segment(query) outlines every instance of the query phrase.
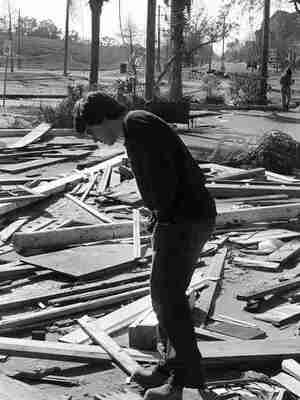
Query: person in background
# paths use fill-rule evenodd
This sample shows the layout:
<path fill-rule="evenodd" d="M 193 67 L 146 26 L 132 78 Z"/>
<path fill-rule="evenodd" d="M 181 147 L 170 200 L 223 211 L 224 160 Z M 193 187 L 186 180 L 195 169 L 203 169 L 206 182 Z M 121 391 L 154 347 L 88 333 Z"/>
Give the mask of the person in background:
<path fill-rule="evenodd" d="M 291 86 L 294 82 L 292 79 L 292 71 L 290 67 L 288 67 L 282 75 L 280 79 L 282 105 L 283 111 L 288 111 L 289 109 L 290 102 L 291 98 Z"/>
<path fill-rule="evenodd" d="M 202 248 L 210 236 L 214 228 L 216 213 L 215 203 L 205 186 L 205 176 L 185 145 L 172 127 L 156 115 L 143 110 L 127 111 L 124 106 L 113 98 L 101 92 L 91 92 L 75 106 L 75 129 L 79 132 L 90 136 L 96 141 L 111 145 L 122 138 L 144 203 L 152 213 L 153 241 L 153 250 L 152 269 L 150 282 L 152 304 L 159 323 L 159 349 L 162 359 L 153 370 L 142 369 L 136 372 L 131 378 L 146 389 L 145 400 L 181 400 L 184 387 L 196 388 L 204 400 L 217 397 L 206 386 L 202 357 L 198 347 L 193 325 L 193 320 L 186 292 L 192 277 L 194 269 Z"/>

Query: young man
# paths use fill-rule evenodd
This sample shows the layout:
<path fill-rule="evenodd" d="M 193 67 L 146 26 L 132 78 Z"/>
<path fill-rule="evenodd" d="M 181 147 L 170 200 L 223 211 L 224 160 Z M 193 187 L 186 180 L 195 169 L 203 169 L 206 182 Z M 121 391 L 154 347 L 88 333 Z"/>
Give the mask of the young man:
<path fill-rule="evenodd" d="M 151 280 L 151 295 L 153 307 L 159 322 L 159 340 L 163 355 L 162 359 L 151 372 L 142 370 L 136 373 L 132 378 L 147 389 L 145 400 L 181 400 L 183 387 L 190 387 L 199 389 L 201 395 L 207 399 L 211 394 L 206 390 L 204 374 L 201 357 L 194 332 L 192 317 L 186 293 L 201 249 L 209 238 L 214 226 L 216 213 L 215 204 L 205 187 L 204 175 L 184 144 L 174 130 L 164 121 L 155 115 L 141 110 L 126 112 L 125 108 L 111 97 L 99 92 L 94 92 L 78 102 L 75 109 L 75 127 L 77 131 L 90 135 L 96 140 L 110 145 L 122 137 L 144 203 L 153 213 L 153 254 Z"/>
<path fill-rule="evenodd" d="M 292 75 L 292 71 L 290 67 L 288 67 L 283 74 L 280 79 L 281 90 L 281 94 L 283 111 L 288 111 L 289 109 L 290 102 L 291 98 L 291 85 L 293 84 Z"/>

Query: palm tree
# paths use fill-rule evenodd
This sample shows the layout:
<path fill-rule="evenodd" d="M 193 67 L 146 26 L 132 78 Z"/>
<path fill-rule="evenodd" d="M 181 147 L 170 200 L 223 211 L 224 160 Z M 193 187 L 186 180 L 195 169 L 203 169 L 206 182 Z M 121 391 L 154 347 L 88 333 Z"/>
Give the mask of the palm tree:
<path fill-rule="evenodd" d="M 89 5 L 91 10 L 92 24 L 91 50 L 91 64 L 89 82 L 91 88 L 96 86 L 98 82 L 99 60 L 100 36 L 100 19 L 102 11 L 102 7 L 105 1 L 109 0 L 89 0 Z"/>
<path fill-rule="evenodd" d="M 182 98 L 182 61 L 184 38 L 183 34 L 185 22 L 185 10 L 190 14 L 192 2 L 192 0 L 163 0 L 167 5 L 171 4 L 171 47 L 174 59 L 171 69 L 170 80 L 170 88 L 169 97 L 170 101 L 180 101 Z"/>

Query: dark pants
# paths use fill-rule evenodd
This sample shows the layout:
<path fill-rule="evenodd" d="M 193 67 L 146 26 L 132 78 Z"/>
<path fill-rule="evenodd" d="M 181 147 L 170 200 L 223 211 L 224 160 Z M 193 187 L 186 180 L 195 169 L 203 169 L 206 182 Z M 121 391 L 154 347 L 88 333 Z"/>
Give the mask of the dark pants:
<path fill-rule="evenodd" d="M 175 376 L 180 385 L 191 387 L 203 387 L 204 379 L 201 357 L 195 336 L 191 312 L 186 294 L 195 266 L 201 250 L 205 243 L 209 238 L 214 226 L 214 218 L 209 221 L 195 222 L 185 220 L 174 223 L 157 223 L 154 228 L 153 237 L 153 256 L 151 280 L 151 295 L 153 308 L 157 315 L 159 326 L 160 340 L 166 343 L 166 337 L 175 351 L 175 356 L 167 352 L 166 357 L 166 365 L 175 372 Z"/>
<path fill-rule="evenodd" d="M 283 86 L 282 85 L 281 90 L 282 106 L 284 111 L 288 111 L 290 103 L 291 97 L 291 90 L 290 86 Z"/>

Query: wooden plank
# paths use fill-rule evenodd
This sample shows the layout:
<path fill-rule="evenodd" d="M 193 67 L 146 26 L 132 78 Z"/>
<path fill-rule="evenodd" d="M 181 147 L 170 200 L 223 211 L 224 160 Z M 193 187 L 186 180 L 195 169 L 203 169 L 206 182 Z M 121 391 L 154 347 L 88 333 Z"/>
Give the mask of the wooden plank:
<path fill-rule="evenodd" d="M 6 165 L 0 165 L 0 171 L 11 173 L 19 173 L 27 171 L 36 168 L 38 168 L 57 163 L 62 162 L 67 160 L 66 158 L 62 157 L 58 158 L 54 158 L 56 159 L 51 158 L 47 158 L 19 163 Z"/>
<path fill-rule="evenodd" d="M 94 185 L 95 185 L 97 178 L 98 175 L 97 174 L 93 174 L 90 179 L 89 184 L 88 183 L 87 187 L 80 200 L 81 200 L 83 203 L 85 199 L 86 199 Z"/>
<path fill-rule="evenodd" d="M 150 296 L 145 296 L 125 306 L 89 323 L 96 329 L 100 329 L 104 330 L 107 334 L 111 334 L 116 332 L 128 326 L 140 315 L 146 311 L 152 309 Z M 80 328 L 78 328 L 70 333 L 59 338 L 60 341 L 71 343 L 76 343 L 80 344 L 85 343 L 91 343 L 91 342 L 87 334 Z"/>
<path fill-rule="evenodd" d="M 51 128 L 51 124 L 46 123 L 42 123 L 35 128 L 29 133 L 26 136 L 19 140 L 15 143 L 9 146 L 11 148 L 17 149 L 18 148 L 22 148 L 31 144 L 40 139 L 47 133 L 48 133 Z"/>
<path fill-rule="evenodd" d="M 218 286 L 218 282 L 211 281 L 207 289 L 202 292 L 199 299 L 195 302 L 194 308 L 199 311 L 199 315 L 201 315 L 201 318 L 197 319 L 197 325 L 203 327 L 211 311 L 216 294 L 216 291 Z M 217 278 L 215 279 L 220 279 L 222 274 L 228 249 L 227 248 L 223 248 L 215 255 L 211 261 L 209 268 L 207 272 L 207 276 Z"/>
<path fill-rule="evenodd" d="M 272 262 L 277 262 L 281 264 L 282 265 L 284 264 L 293 258 L 294 258 L 300 254 L 300 241 L 296 239 L 293 240 L 286 243 L 281 247 L 277 250 L 276 250 L 267 257 L 268 260 Z"/>
<path fill-rule="evenodd" d="M 239 224 L 239 225 L 265 221 L 276 221 L 278 220 L 296 218 L 300 213 L 300 202 L 295 204 L 283 205 L 260 207 L 251 207 L 243 209 L 231 211 L 222 211 L 217 215 L 216 222 L 216 226 L 223 226 L 230 225 Z"/>
<path fill-rule="evenodd" d="M 17 202 L 23 201 L 26 200 L 40 200 L 44 198 L 44 195 L 32 194 L 30 195 L 11 196 L 5 197 L 0 197 L 0 203 Z"/>
<path fill-rule="evenodd" d="M 108 223 L 112 223 L 113 221 L 111 218 L 104 213 L 102 213 L 95 209 L 95 208 L 88 205 L 84 203 L 80 200 L 70 194 L 66 194 L 65 197 L 72 201 L 83 209 L 103 222 Z"/>
<path fill-rule="evenodd" d="M 242 326 L 232 321 L 218 321 L 214 320 L 205 325 L 205 329 L 209 331 L 220 333 L 225 335 L 243 340 L 251 340 L 260 338 L 264 338 L 266 335 L 264 331 L 257 327 L 255 328 L 247 326 Z"/>
<path fill-rule="evenodd" d="M 13 379 L 1 373 L 0 374 L 0 396 L 1 400 L 51 400 L 47 392 L 38 389 L 18 380 Z"/>
<path fill-rule="evenodd" d="M 54 360 L 66 362 L 66 361 L 83 363 L 98 362 L 106 361 L 111 359 L 107 353 L 99 346 L 82 345 L 44 341 L 24 339 L 19 339 L 4 337 L 0 337 L 0 354 L 5 354 L 9 356 L 24 357 L 26 358 Z M 127 351 L 135 360 L 147 362 L 157 362 L 156 358 L 151 355 L 137 351 L 133 349 L 128 349 Z"/>
<path fill-rule="evenodd" d="M 96 329 L 88 324 L 84 318 L 80 318 L 78 322 L 80 326 L 96 344 L 102 347 L 111 357 L 114 362 L 127 374 L 131 376 L 140 368 L 139 364 L 133 359 L 108 335 L 103 331 L 99 329 Z"/>
<path fill-rule="evenodd" d="M 288 337 L 284 339 L 260 339 L 251 341 L 251 346 L 245 346 L 245 342 L 233 340 L 231 341 L 215 341 L 211 343 L 207 342 L 205 344 L 199 343 L 199 348 L 202 354 L 202 358 L 204 367 L 213 368 L 222 367 L 226 368 L 237 367 L 242 365 L 248 368 L 254 368 L 260 366 L 263 359 L 265 365 L 271 364 L 273 368 L 279 367 L 282 360 L 289 358 L 300 360 L 300 342 L 299 338 Z M 24 357 L 79 362 L 103 361 L 109 359 L 107 353 L 98 346 L 82 345 L 23 339 L 0 337 L 0 354 L 6 354 L 10 356 Z M 129 354 L 137 361 L 156 361 L 155 356 L 130 349 L 128 349 Z"/>
<path fill-rule="evenodd" d="M 101 308 L 109 305 L 116 304 L 129 299 L 137 298 L 148 293 L 148 287 L 117 295 L 111 296 L 106 298 L 88 301 L 70 305 L 34 312 L 9 318 L 9 319 L 0 321 L 0 333 L 14 331 L 19 328 L 25 329 L 24 327 L 38 322 L 50 320 L 54 320 L 62 316 L 66 317 L 67 315 L 71 315 L 93 309 Z"/>
<path fill-rule="evenodd" d="M 20 307 L 24 307 L 36 304 L 40 302 L 46 302 L 51 299 L 58 298 L 65 296 L 71 296 L 77 294 L 89 292 L 91 290 L 102 289 L 132 282 L 133 281 L 145 281 L 150 276 L 150 272 L 133 273 L 121 274 L 120 276 L 112 278 L 98 282 L 68 287 L 68 288 L 56 290 L 50 290 L 46 293 L 41 293 L 39 290 L 38 293 L 32 293 L 25 296 L 19 296 L 12 299 L 4 300 L 0 300 L 0 308 L 2 311 L 9 310 Z M 26 268 L 36 268 L 34 267 L 26 266 Z M 17 263 L 10 263 L 12 266 Z M 2 270 L 1 268 L 0 276 L 1 277 Z M 137 305 L 140 300 L 139 300 L 136 301 Z M 3 264 L 6 266 L 9 264 Z"/>
<path fill-rule="evenodd" d="M 133 211 L 133 257 L 136 259 L 141 257 L 141 247 L 140 228 L 140 215 L 139 210 L 135 209 Z"/>
<path fill-rule="evenodd" d="M 112 170 L 112 166 L 107 166 L 105 169 L 100 181 L 97 191 L 97 194 L 103 194 L 105 191 L 107 187 L 111 176 Z"/>
<path fill-rule="evenodd" d="M 282 366 L 282 370 L 299 381 L 300 381 L 300 364 L 296 361 L 292 359 L 285 359 L 287 360 L 283 360 L 281 366 Z"/>
<path fill-rule="evenodd" d="M 265 271 L 270 271 L 277 272 L 280 267 L 280 263 L 278 262 L 265 261 L 264 259 L 251 258 L 247 257 L 236 257 L 238 256 L 232 258 L 234 259 L 232 260 L 233 264 L 237 265 L 242 267 L 255 269 Z"/>
<path fill-rule="evenodd" d="M 258 299 L 261 299 L 268 295 L 272 295 L 286 292 L 286 291 L 300 287 L 300 278 L 296 279 L 294 279 L 287 281 L 269 285 L 264 285 L 264 287 L 262 288 L 257 288 L 251 289 L 243 294 L 239 294 L 235 297 L 239 300 L 246 301 Z"/>
<path fill-rule="evenodd" d="M 233 243 L 246 246 L 249 245 L 255 244 L 265 240 L 274 239 L 287 239 L 296 237 L 300 236 L 300 233 L 298 232 L 285 229 L 269 229 L 249 235 L 246 235 L 244 239 L 242 238 L 234 238 L 234 237 L 229 239 L 231 243 Z"/>
<path fill-rule="evenodd" d="M 8 241 L 15 232 L 19 230 L 22 226 L 28 222 L 29 218 L 30 217 L 21 217 L 13 222 L 5 228 L 0 232 L 0 239 L 3 243 L 4 242 Z"/>
<path fill-rule="evenodd" d="M 125 285 L 115 286 L 111 288 L 107 288 L 98 290 L 90 291 L 86 293 L 77 294 L 73 295 L 68 295 L 64 297 L 61 297 L 54 299 L 48 301 L 48 305 L 58 306 L 85 301 L 106 297 L 114 295 L 121 293 L 128 292 L 132 290 L 136 290 L 136 289 L 149 287 L 149 282 L 137 282 L 133 283 L 129 283 Z"/>
<path fill-rule="evenodd" d="M 287 389 L 298 397 L 300 397 L 300 383 L 298 380 L 291 376 L 283 372 L 280 372 L 280 373 L 272 377 L 271 379 Z"/>
<path fill-rule="evenodd" d="M 272 309 L 267 311 L 263 313 L 254 315 L 254 318 L 258 320 L 263 320 L 261 321 L 269 322 L 276 326 L 278 326 L 282 325 L 292 318 L 296 317 L 300 315 L 300 305 L 298 304 L 287 304 L 289 305 L 284 305 L 272 308 Z"/>
<path fill-rule="evenodd" d="M 300 186 L 284 185 L 270 185 L 240 184 L 211 183 L 207 183 L 206 187 L 212 195 L 213 197 L 220 198 L 231 198 L 245 196 L 253 196 L 275 194 L 286 194 L 292 197 L 300 197 Z"/>
<path fill-rule="evenodd" d="M 93 245 L 69 248 L 62 250 L 50 252 L 22 258 L 25 263 L 56 271 L 77 278 L 89 278 L 97 276 L 102 276 L 105 274 L 126 269 L 134 263 L 132 248 L 132 244 L 101 244 L 99 245 Z"/>
<path fill-rule="evenodd" d="M 11 279 L 22 276 L 25 276 L 33 272 L 37 271 L 37 267 L 33 266 L 24 265 L 19 261 L 15 261 L 17 262 L 13 262 L 0 265 L 0 279 L 4 281 L 5 280 Z"/>
<path fill-rule="evenodd" d="M 226 172 L 223 174 L 215 177 L 211 177 L 210 180 L 214 180 L 215 182 L 219 182 L 228 179 L 235 180 L 239 180 L 251 178 L 259 178 L 257 177 L 264 178 L 265 176 L 265 169 L 263 168 L 258 168 L 254 169 L 234 172 Z"/>
<path fill-rule="evenodd" d="M 78 227 L 70 227 L 52 230 L 48 230 L 44 232 L 22 233 L 24 232 L 16 233 L 13 237 L 13 243 L 16 249 L 20 250 L 25 249 L 48 249 L 63 248 L 69 245 L 88 243 L 105 240 L 132 237 L 133 233 L 133 222 L 120 222 L 122 223 L 103 224 Z M 142 224 L 143 230 L 145 232 L 145 224 Z"/>

